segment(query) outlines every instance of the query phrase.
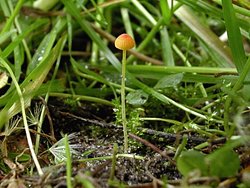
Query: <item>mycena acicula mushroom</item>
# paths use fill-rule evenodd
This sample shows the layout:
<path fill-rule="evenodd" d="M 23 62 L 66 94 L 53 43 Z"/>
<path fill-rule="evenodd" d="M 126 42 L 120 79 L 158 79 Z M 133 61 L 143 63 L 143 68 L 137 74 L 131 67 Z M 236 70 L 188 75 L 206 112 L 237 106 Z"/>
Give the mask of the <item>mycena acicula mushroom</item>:
<path fill-rule="evenodd" d="M 122 116 L 122 120 L 124 136 L 124 152 L 127 152 L 128 148 L 128 143 L 127 124 L 126 118 L 125 101 L 125 81 L 126 75 L 125 77 L 126 67 L 126 51 L 134 47 L 135 46 L 135 42 L 133 38 L 130 35 L 126 34 L 122 34 L 118 36 L 115 41 L 115 47 L 123 51 L 122 56 L 122 72 L 121 91 L 121 100 Z"/>
<path fill-rule="evenodd" d="M 122 34 L 118 36 L 115 41 L 115 47 L 121 50 L 125 51 L 130 49 L 134 47 L 135 46 L 135 42 L 133 38 L 130 35 L 126 34 Z"/>

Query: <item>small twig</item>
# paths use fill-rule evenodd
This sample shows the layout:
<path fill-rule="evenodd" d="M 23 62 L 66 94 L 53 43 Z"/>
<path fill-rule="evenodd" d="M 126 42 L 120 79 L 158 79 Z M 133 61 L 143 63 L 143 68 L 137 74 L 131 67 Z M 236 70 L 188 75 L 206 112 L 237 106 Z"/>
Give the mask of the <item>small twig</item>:
<path fill-rule="evenodd" d="M 163 157 L 168 159 L 171 163 L 175 164 L 175 162 L 166 154 L 167 153 L 163 151 L 159 149 L 159 148 L 148 141 L 138 136 L 131 133 L 129 133 L 129 137 L 130 137 L 140 142 L 149 147 L 153 150 L 158 153 Z"/>
<path fill-rule="evenodd" d="M 62 54 L 62 56 L 71 56 L 69 55 L 73 56 L 77 56 L 88 57 L 92 54 L 90 52 L 82 51 L 73 51 L 69 52 L 67 51 L 63 51 Z"/>
<path fill-rule="evenodd" d="M 53 136 L 53 141 L 56 141 L 54 131 L 54 127 L 50 112 L 49 108 L 48 107 L 47 103 L 43 97 L 39 97 L 43 104 L 46 110 L 46 113 L 48 120 L 50 128 L 50 133 L 52 138 Z"/>
<path fill-rule="evenodd" d="M 38 134 L 42 136 L 43 137 L 47 138 L 53 142 L 54 143 L 58 141 L 56 140 L 55 137 L 49 135 L 44 133 L 40 133 L 35 130 L 31 129 L 30 128 L 30 132 L 35 134 L 36 136 Z"/>
<path fill-rule="evenodd" d="M 73 118 L 77 119 L 81 121 L 87 122 L 92 124 L 97 125 L 104 128 L 106 127 L 107 128 L 113 128 L 122 129 L 123 127 L 119 125 L 109 123 L 103 122 L 97 121 L 99 120 L 94 120 L 80 117 L 75 115 L 68 112 L 65 112 L 59 111 L 60 114 L 65 116 L 69 116 Z"/>
<path fill-rule="evenodd" d="M 162 156 L 164 157 L 166 156 L 164 152 L 154 145 L 148 141 L 138 136 L 131 133 L 129 133 L 129 137 L 134 139 L 140 142 L 149 147 L 153 150 L 158 153 Z"/>
<path fill-rule="evenodd" d="M 141 132 L 146 133 L 152 135 L 153 135 L 164 138 L 168 141 L 171 142 L 175 142 L 177 139 L 182 140 L 183 136 L 178 134 L 177 136 L 177 134 L 167 133 L 161 131 L 157 131 L 152 129 L 142 128 L 138 128 L 138 130 L 143 131 Z M 207 138 L 195 136 L 188 136 L 188 142 L 202 143 L 207 141 Z"/>

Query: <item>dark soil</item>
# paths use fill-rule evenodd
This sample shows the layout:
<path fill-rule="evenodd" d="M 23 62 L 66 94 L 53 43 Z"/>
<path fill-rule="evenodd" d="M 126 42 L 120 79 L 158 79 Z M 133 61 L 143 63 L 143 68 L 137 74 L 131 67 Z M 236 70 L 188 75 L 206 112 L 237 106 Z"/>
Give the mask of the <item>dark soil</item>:
<path fill-rule="evenodd" d="M 121 126 L 110 123 L 114 120 L 112 107 L 106 107 L 88 103 L 84 106 L 80 107 L 69 105 L 60 100 L 54 100 L 49 102 L 48 109 L 47 118 L 43 126 L 43 133 L 51 137 L 46 137 L 42 136 L 42 140 L 39 155 L 40 160 L 44 167 L 45 174 L 40 178 L 38 175 L 28 176 L 21 172 L 18 172 L 18 177 L 23 180 L 25 185 L 32 187 L 66 187 L 66 168 L 64 163 L 53 165 L 54 157 L 46 149 L 57 141 L 61 139 L 63 134 L 69 134 L 69 144 L 76 146 L 77 153 L 73 155 L 72 166 L 72 179 L 75 187 L 81 187 L 77 178 L 87 179 L 96 187 L 110 187 L 111 183 L 115 187 L 119 187 L 123 184 L 129 187 L 162 187 L 162 180 L 166 179 L 170 182 L 178 184 L 181 176 L 177 170 L 175 162 L 173 159 L 174 153 L 166 149 L 166 145 L 176 147 L 182 138 L 182 135 L 168 134 L 163 132 L 159 132 L 151 129 L 140 129 L 136 133 L 130 133 L 130 138 L 129 151 L 130 157 L 118 157 L 116 162 L 115 173 L 115 178 L 110 182 L 110 176 L 112 163 L 113 147 L 116 142 L 119 147 L 118 154 L 123 154 L 123 134 Z M 207 140 L 205 138 L 190 134 L 188 138 L 188 145 L 191 147 Z M 144 159 L 138 159 L 134 156 L 140 156 Z M 109 157 L 109 159 L 100 159 L 100 157 Z M 226 140 L 219 140 L 220 143 Z M 90 159 L 97 158 L 94 160 Z"/>
<path fill-rule="evenodd" d="M 84 162 L 79 162 L 79 159 L 100 157 L 107 156 L 112 156 L 114 143 L 117 143 L 119 147 L 119 153 L 123 153 L 123 134 L 121 126 L 116 125 L 108 122 L 113 121 L 113 109 L 105 107 L 97 106 L 92 104 L 88 104 L 84 107 L 73 108 L 62 103 L 62 101 L 53 101 L 49 106 L 50 112 L 53 122 L 53 127 L 55 127 L 55 134 L 58 140 L 60 137 L 60 131 L 69 134 L 73 135 L 74 139 L 70 140 L 70 144 L 80 144 L 79 152 L 84 153 L 90 151 L 94 151 L 86 156 L 74 156 L 73 171 L 73 175 L 75 176 L 80 174 L 83 175 L 87 173 L 91 175 L 92 181 L 96 187 L 108 187 L 108 182 L 110 177 L 111 165 L 111 160 L 99 160 Z M 174 180 L 180 178 L 180 175 L 176 169 L 175 165 L 169 162 L 167 158 L 147 147 L 141 143 L 134 143 L 136 142 L 130 138 L 130 149 L 129 154 L 144 156 L 144 160 L 140 159 L 121 157 L 117 159 L 115 175 L 115 182 L 121 182 L 127 185 L 135 185 L 148 183 L 153 181 L 154 178 L 162 179 L 164 177 Z M 65 176 L 65 166 L 60 165 L 58 167 L 58 173 L 55 173 L 51 178 L 50 184 L 55 186 L 60 182 L 62 188 L 66 182 L 61 180 L 58 183 L 57 177 Z M 166 142 L 159 144 L 163 146 L 167 144 Z M 164 148 L 158 148 L 160 149 L 164 150 Z"/>

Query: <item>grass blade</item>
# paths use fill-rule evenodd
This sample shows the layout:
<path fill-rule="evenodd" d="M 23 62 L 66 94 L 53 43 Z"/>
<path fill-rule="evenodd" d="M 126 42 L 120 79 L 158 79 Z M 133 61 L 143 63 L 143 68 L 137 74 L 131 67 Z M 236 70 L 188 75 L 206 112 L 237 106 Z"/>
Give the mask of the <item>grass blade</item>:
<path fill-rule="evenodd" d="M 66 24 L 66 23 L 65 19 L 59 19 L 50 33 L 46 35 L 40 44 L 36 52 L 33 56 L 31 63 L 28 66 L 27 70 L 27 74 L 28 74 L 44 59 L 48 56 L 51 50 L 56 39 L 58 33 Z"/>
<path fill-rule="evenodd" d="M 240 31 L 239 26 L 232 4 L 231 0 L 222 0 L 223 12 L 224 14 L 225 24 L 227 31 L 229 46 L 230 46 L 234 62 L 239 73 L 242 72 L 244 65 L 247 59 L 245 54 L 242 41 L 242 37 Z"/>
<path fill-rule="evenodd" d="M 17 4 L 13 12 L 10 16 L 5 25 L 0 34 L 2 34 L 10 30 L 12 24 L 15 18 L 19 12 L 22 6 L 25 1 L 23 0 L 19 0 L 17 3 Z"/>
<path fill-rule="evenodd" d="M 65 149 L 66 161 L 66 180 L 67 186 L 68 188 L 72 188 L 73 187 L 72 184 L 71 180 L 72 172 L 72 163 L 71 156 L 70 147 L 68 139 L 68 135 L 66 134 L 64 138 Z"/>

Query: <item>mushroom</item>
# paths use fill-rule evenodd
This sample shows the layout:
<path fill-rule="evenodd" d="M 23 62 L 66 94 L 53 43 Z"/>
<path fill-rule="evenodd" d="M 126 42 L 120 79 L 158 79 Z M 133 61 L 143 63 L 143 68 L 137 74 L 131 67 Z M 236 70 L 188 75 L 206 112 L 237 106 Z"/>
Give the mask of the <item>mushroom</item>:
<path fill-rule="evenodd" d="M 125 100 L 125 84 L 126 60 L 126 51 L 134 47 L 135 46 L 135 42 L 133 38 L 130 35 L 126 34 L 122 34 L 118 36 L 115 41 L 115 47 L 123 51 L 122 56 L 122 72 L 121 91 L 121 100 L 122 116 L 122 120 L 124 136 L 124 152 L 127 153 L 128 147 L 128 142 L 127 123 L 126 119 Z"/>
<path fill-rule="evenodd" d="M 121 50 L 125 51 L 130 49 L 134 47 L 135 46 L 135 42 L 133 38 L 130 35 L 126 34 L 122 34 L 118 36 L 115 41 L 115 47 Z"/>

